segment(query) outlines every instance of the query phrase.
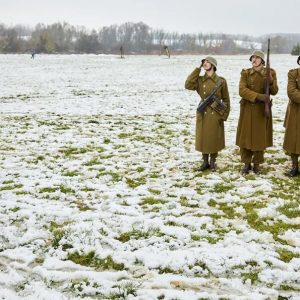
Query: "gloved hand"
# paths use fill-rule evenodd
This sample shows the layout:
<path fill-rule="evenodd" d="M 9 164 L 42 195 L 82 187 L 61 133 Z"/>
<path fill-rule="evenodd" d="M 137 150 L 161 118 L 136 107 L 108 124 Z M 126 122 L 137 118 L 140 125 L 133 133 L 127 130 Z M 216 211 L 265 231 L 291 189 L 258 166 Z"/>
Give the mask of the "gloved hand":
<path fill-rule="evenodd" d="M 268 96 L 265 94 L 257 94 L 256 100 L 260 101 L 261 102 L 268 102 L 269 100 L 269 96 Z"/>
<path fill-rule="evenodd" d="M 273 84 L 274 80 L 274 78 L 272 76 L 271 71 L 269 75 L 270 80 L 269 81 L 271 86 Z M 266 73 L 264 77 L 266 79 L 267 78 Z"/>

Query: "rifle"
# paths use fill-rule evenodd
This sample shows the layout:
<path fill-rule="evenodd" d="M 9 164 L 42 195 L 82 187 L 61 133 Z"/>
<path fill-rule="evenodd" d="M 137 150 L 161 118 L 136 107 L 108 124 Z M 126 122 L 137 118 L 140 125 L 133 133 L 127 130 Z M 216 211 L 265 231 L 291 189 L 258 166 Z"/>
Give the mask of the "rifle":
<path fill-rule="evenodd" d="M 270 116 L 270 109 L 271 105 L 270 94 L 270 62 L 269 58 L 270 54 L 270 39 L 268 39 L 267 59 L 266 64 L 266 70 L 265 87 L 265 95 L 267 100 L 265 102 L 265 114 L 266 118 L 269 118 Z"/>
<path fill-rule="evenodd" d="M 220 101 L 221 100 L 217 98 L 215 94 L 222 85 L 222 80 L 212 91 L 204 100 L 200 102 L 197 108 L 197 112 L 201 113 L 205 110 L 207 106 L 212 104 L 215 101 L 217 105 L 218 106 L 216 107 L 221 106 L 220 109 L 225 108 L 226 108 L 224 103 Z"/>

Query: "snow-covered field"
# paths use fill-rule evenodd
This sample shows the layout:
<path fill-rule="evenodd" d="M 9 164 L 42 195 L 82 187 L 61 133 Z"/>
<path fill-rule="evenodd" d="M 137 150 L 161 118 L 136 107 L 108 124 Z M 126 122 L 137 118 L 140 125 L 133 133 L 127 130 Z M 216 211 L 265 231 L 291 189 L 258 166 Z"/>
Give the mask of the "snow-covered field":
<path fill-rule="evenodd" d="M 286 91 L 287 71 L 296 66 L 296 58 L 288 55 L 271 55 L 271 65 L 277 71 L 280 91 L 273 100 L 274 146 L 267 151 L 262 175 L 242 177 L 239 172 L 241 165 L 235 138 L 239 109 L 238 83 L 241 69 L 250 66 L 248 56 L 217 56 L 219 64 L 218 74 L 227 78 L 230 91 L 232 111 L 225 128 L 227 147 L 220 154 L 218 160 L 218 172 L 197 173 L 201 157 L 194 149 L 195 110 L 198 102 L 196 93 L 184 90 L 184 82 L 188 74 L 198 65 L 202 57 L 192 56 L 165 57 L 145 56 L 132 56 L 122 60 L 114 56 L 79 55 L 55 56 L 38 55 L 34 61 L 27 55 L 0 55 L 0 236 L 0 299 L 189 299 L 300 299 L 300 239 L 299 178 L 290 179 L 283 174 L 291 164 L 282 149 L 284 116 L 287 102 Z"/>

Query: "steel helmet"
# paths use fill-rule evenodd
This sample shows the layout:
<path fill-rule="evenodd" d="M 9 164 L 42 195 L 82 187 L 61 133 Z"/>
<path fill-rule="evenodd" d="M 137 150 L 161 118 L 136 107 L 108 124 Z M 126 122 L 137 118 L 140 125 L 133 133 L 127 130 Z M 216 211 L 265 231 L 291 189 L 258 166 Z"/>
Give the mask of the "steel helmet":
<path fill-rule="evenodd" d="M 252 54 L 251 55 L 249 60 L 251 61 L 253 56 L 255 56 L 260 57 L 263 61 L 264 62 L 265 62 L 265 58 L 264 60 L 265 55 L 263 51 L 259 50 L 254 50 Z"/>
<path fill-rule="evenodd" d="M 203 59 L 202 60 L 202 64 L 203 64 L 205 60 L 206 60 L 215 67 L 216 70 L 217 68 L 217 61 L 214 57 L 210 56 L 208 56 Z"/>

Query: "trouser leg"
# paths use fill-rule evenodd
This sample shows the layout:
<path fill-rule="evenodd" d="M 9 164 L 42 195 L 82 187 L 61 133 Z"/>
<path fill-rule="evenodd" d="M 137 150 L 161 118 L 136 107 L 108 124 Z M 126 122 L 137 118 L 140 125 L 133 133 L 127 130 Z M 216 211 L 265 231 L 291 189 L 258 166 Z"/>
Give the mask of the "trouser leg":
<path fill-rule="evenodd" d="M 214 153 L 211 153 L 210 156 L 211 159 L 216 159 L 218 155 L 218 152 Z"/>
<path fill-rule="evenodd" d="M 216 159 L 218 155 L 218 153 L 211 153 L 210 156 L 210 167 L 212 171 L 216 171 Z"/>
<path fill-rule="evenodd" d="M 199 169 L 199 171 L 203 171 L 210 168 L 209 161 L 209 154 L 206 154 L 202 153 L 202 156 L 203 160 L 202 164 Z"/>
<path fill-rule="evenodd" d="M 264 151 L 253 151 L 253 155 L 252 162 L 255 164 L 260 164 L 264 162 Z"/>
<path fill-rule="evenodd" d="M 298 166 L 298 159 L 299 155 L 297 154 L 292 153 L 291 156 L 291 158 L 293 166 Z"/>
<path fill-rule="evenodd" d="M 245 148 L 240 148 L 241 161 L 246 164 L 251 164 L 253 153 L 254 152 L 250 150 Z"/>
<path fill-rule="evenodd" d="M 291 155 L 292 163 L 292 167 L 290 171 L 288 173 L 289 176 L 293 177 L 298 175 L 299 173 L 298 160 L 298 156 L 300 155 L 292 153 Z"/>
<path fill-rule="evenodd" d="M 245 148 L 240 148 L 241 161 L 244 163 L 243 169 L 242 167 L 241 172 L 244 175 L 248 174 L 251 169 L 251 164 L 253 153 L 254 152 L 250 150 Z"/>

